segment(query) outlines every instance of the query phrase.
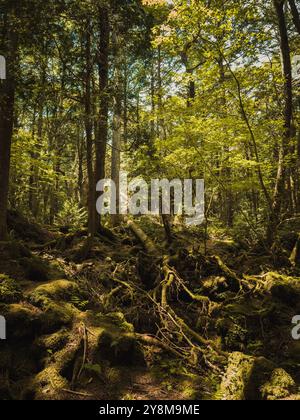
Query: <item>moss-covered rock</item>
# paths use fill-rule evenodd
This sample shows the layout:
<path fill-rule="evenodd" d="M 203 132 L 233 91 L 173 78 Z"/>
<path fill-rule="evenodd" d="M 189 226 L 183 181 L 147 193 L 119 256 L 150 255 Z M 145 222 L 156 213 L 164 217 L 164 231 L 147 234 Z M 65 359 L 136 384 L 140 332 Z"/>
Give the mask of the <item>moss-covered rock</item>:
<path fill-rule="evenodd" d="M 80 296 L 80 291 L 76 283 L 65 280 L 59 280 L 39 286 L 32 291 L 27 297 L 30 303 L 36 306 L 42 310 L 41 320 L 42 322 L 42 329 L 46 332 L 50 330 L 54 331 L 64 326 L 70 325 L 75 317 L 79 315 L 80 311 L 72 303 L 74 298 Z"/>
<path fill-rule="evenodd" d="M 274 368 L 274 364 L 263 358 L 257 358 L 249 356 L 239 352 L 235 352 L 230 355 L 228 362 L 228 367 L 216 396 L 217 399 L 224 400 L 257 400 L 261 399 L 260 392 L 260 388 L 270 376 L 271 373 Z"/>
<path fill-rule="evenodd" d="M 22 293 L 20 288 L 17 282 L 14 280 L 5 275 L 1 274 L 0 275 L 0 302 L 3 303 L 16 303 L 20 301 L 22 297 Z"/>
<path fill-rule="evenodd" d="M 25 272 L 25 274 L 26 278 L 32 281 L 40 282 L 44 282 L 49 280 L 50 276 L 50 269 L 48 263 L 42 259 L 37 257 L 31 257 L 29 258 L 21 258 L 20 262 Z"/>
<path fill-rule="evenodd" d="M 270 380 L 264 384 L 261 388 L 261 393 L 264 400 L 278 400 L 283 399 L 288 397 L 297 391 L 297 388 L 295 382 L 289 374 L 285 370 L 281 369 L 275 369 L 272 373 Z"/>
<path fill-rule="evenodd" d="M 270 272 L 265 277 L 265 284 L 266 290 L 270 291 L 273 298 L 275 298 L 285 305 L 295 305 L 299 304 L 300 300 L 300 279 L 298 278 L 283 275 L 278 273 Z"/>
<path fill-rule="evenodd" d="M 76 283 L 66 280 L 57 280 L 52 282 L 38 286 L 30 295 L 31 300 L 37 299 L 40 297 L 45 297 L 57 301 L 61 300 L 70 301 L 72 297 L 76 295 L 80 295 L 79 287 Z"/>
<path fill-rule="evenodd" d="M 62 303 L 56 303 L 50 300 L 43 306 L 43 311 L 41 317 L 41 332 L 44 333 L 55 331 L 65 326 L 70 326 L 74 318 L 77 314 L 77 310 L 72 304 Z"/>

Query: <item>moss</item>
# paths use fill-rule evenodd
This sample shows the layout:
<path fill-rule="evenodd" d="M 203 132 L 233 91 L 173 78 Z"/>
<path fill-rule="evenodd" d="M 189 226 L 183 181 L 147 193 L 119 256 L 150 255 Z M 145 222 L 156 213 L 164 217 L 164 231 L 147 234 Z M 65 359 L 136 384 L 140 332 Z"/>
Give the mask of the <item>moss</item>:
<path fill-rule="evenodd" d="M 69 335 L 68 331 L 64 328 L 59 331 L 49 335 L 42 336 L 34 343 L 37 347 L 47 351 L 56 352 L 62 349 L 68 341 Z"/>
<path fill-rule="evenodd" d="M 7 303 L 16 303 L 20 301 L 22 297 L 22 293 L 21 290 L 16 281 L 3 274 L 0 274 L 0 302 Z"/>
<path fill-rule="evenodd" d="M 114 324 L 116 328 L 117 328 L 123 332 L 127 332 L 129 333 L 134 332 L 134 328 L 133 325 L 127 322 L 125 317 L 123 313 L 121 312 L 113 312 L 115 313 L 110 313 L 105 315 L 99 314 L 97 317 L 101 324 L 101 321 L 105 323 L 110 322 Z"/>
<path fill-rule="evenodd" d="M 72 297 L 75 292 L 78 292 L 78 288 L 76 284 L 65 280 L 59 280 L 38 287 L 28 295 L 29 302 L 42 310 L 41 320 L 42 322 L 42 331 L 46 331 L 58 329 L 64 326 L 71 324 L 75 316 L 79 315 L 79 311 L 70 303 L 65 302 L 68 301 L 72 301 Z"/>
<path fill-rule="evenodd" d="M 48 281 L 50 277 L 49 272 L 49 265 L 43 260 L 37 257 L 32 257 L 30 258 L 21 258 L 20 262 L 25 271 L 25 275 L 29 280 L 39 282 Z"/>
<path fill-rule="evenodd" d="M 105 374 L 106 378 L 110 385 L 116 385 L 122 381 L 122 377 L 121 372 L 119 369 L 113 368 L 108 368 Z"/>
<path fill-rule="evenodd" d="M 29 249 L 24 245 L 20 242 L 16 241 L 12 241 L 8 242 L 0 242 L 0 255 L 5 256 L 10 259 L 28 258 L 32 257 L 32 255 Z"/>
<path fill-rule="evenodd" d="M 44 300 L 42 305 L 43 311 L 41 315 L 41 332 L 54 331 L 64 326 L 69 326 L 72 322 L 77 313 L 76 309 L 71 304 L 63 303 L 58 303 L 60 304 L 54 302 L 50 300 L 50 299 L 46 301 Z"/>
<path fill-rule="evenodd" d="M 222 318 L 217 321 L 216 326 L 217 332 L 221 335 L 223 344 L 227 350 L 232 351 L 242 351 L 245 349 L 247 338 L 247 330 L 240 325 L 246 325 L 244 317 L 240 318 L 242 319 L 237 318 L 235 323 L 231 318 Z"/>
<path fill-rule="evenodd" d="M 31 299 L 37 299 L 40 297 L 44 297 L 49 298 L 53 300 L 66 300 L 66 301 L 70 300 L 72 296 L 79 293 L 79 289 L 77 284 L 73 282 L 66 280 L 57 280 L 37 287 L 30 295 Z"/>
<path fill-rule="evenodd" d="M 228 367 L 216 396 L 217 399 L 226 400 L 260 400 L 260 388 L 270 375 L 274 367 L 272 363 L 263 358 L 256 358 L 237 352 L 231 354 L 228 361 Z"/>
<path fill-rule="evenodd" d="M 300 279 L 295 277 L 286 276 L 278 273 L 271 272 L 266 275 L 265 280 L 266 280 L 265 285 L 266 289 L 270 291 L 273 297 L 277 299 L 282 303 L 286 305 L 295 305 L 299 302 L 300 298 Z"/>
<path fill-rule="evenodd" d="M 182 396 L 184 400 L 196 400 L 199 396 L 199 387 L 196 381 L 188 380 L 186 380 L 182 382 L 181 387 L 182 392 Z"/>
<path fill-rule="evenodd" d="M 4 305 L 0 307 L 0 312 L 5 318 L 7 322 L 7 341 L 18 339 L 26 338 L 35 336 L 39 330 L 40 326 L 40 317 L 41 313 L 38 309 L 24 303 L 20 304 L 14 304 Z"/>
<path fill-rule="evenodd" d="M 66 275 L 59 262 L 55 261 L 51 261 L 49 264 L 49 278 L 52 280 L 56 280 L 63 279 L 67 276 Z"/>
<path fill-rule="evenodd" d="M 254 358 L 245 355 L 241 353 L 233 353 L 230 357 L 227 372 L 226 372 L 217 395 L 217 399 L 224 400 L 245 400 L 246 398 L 245 394 L 246 386 L 251 376 L 253 368 L 254 362 Z"/>
<path fill-rule="evenodd" d="M 68 389 L 69 385 L 67 379 L 63 378 L 59 372 L 55 365 L 51 365 L 38 374 L 33 381 L 30 387 L 31 389 L 31 393 L 33 393 L 36 400 L 46 400 L 59 399 L 59 392 L 63 389 Z"/>
<path fill-rule="evenodd" d="M 100 360 L 105 360 L 110 362 L 114 366 L 144 366 L 145 362 L 143 353 L 139 344 L 136 340 L 132 337 L 123 336 L 121 331 L 114 333 L 110 330 L 104 330 L 99 337 L 98 342 L 98 353 Z"/>
<path fill-rule="evenodd" d="M 264 384 L 261 388 L 262 396 L 264 400 L 278 400 L 283 399 L 288 397 L 292 394 L 297 390 L 296 384 L 292 378 L 285 370 L 281 369 L 275 369 L 272 373 L 270 380 Z"/>
<path fill-rule="evenodd" d="M 82 339 L 81 334 L 78 334 L 78 327 L 74 327 L 70 333 L 66 345 L 60 350 L 54 353 L 48 361 L 49 365 L 32 380 L 28 390 L 25 392 L 33 397 L 32 398 L 39 400 L 58 399 L 63 399 L 63 388 L 70 389 L 69 381 L 72 379 L 76 364 L 77 358 L 80 352 L 80 363 L 82 360 L 82 345 L 81 347 Z"/>

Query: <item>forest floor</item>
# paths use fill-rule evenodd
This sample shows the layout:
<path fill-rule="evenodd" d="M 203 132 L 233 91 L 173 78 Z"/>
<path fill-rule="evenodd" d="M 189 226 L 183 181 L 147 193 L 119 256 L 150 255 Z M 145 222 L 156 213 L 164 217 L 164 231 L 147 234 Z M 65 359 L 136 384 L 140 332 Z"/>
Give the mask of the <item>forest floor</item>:
<path fill-rule="evenodd" d="M 152 241 L 146 243 L 125 224 L 114 231 L 113 235 L 104 232 L 86 249 L 87 238 L 85 231 L 70 233 L 49 232 L 27 221 L 17 214 L 12 214 L 14 240 L 0 244 L 0 313 L 7 319 L 7 340 L 0 343 L 0 399 L 97 399 L 142 400 L 245 399 L 300 399 L 300 342 L 292 339 L 292 318 L 300 313 L 300 273 L 296 263 L 292 265 L 288 257 L 295 244 L 290 232 L 284 237 L 280 254 L 271 255 L 258 248 L 254 249 L 223 234 L 207 238 L 205 255 L 203 231 L 177 230 L 172 245 L 165 245 L 163 228 L 156 221 L 142 220 L 137 223 Z"/>

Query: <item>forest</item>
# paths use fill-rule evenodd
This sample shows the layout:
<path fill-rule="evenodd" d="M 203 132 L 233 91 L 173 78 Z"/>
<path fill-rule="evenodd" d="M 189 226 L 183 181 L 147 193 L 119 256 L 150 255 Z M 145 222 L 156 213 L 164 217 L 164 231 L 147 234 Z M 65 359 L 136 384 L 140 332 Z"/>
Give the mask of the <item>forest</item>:
<path fill-rule="evenodd" d="M 300 0 L 0 0 L 0 400 L 192 401 L 213 400 L 300 400 Z M 131 186 L 128 199 L 136 201 L 124 209 L 124 175 Z M 156 203 L 147 186 L 156 186 Z M 192 224 L 185 215 L 197 213 Z"/>

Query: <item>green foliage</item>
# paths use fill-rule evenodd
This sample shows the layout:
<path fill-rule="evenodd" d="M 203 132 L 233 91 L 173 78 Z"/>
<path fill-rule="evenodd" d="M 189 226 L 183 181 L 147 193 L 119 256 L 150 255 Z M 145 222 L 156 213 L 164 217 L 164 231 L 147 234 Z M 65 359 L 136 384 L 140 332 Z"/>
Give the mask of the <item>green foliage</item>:
<path fill-rule="evenodd" d="M 74 231 L 78 230 L 87 223 L 87 211 L 83 208 L 78 207 L 78 203 L 75 200 L 71 199 L 65 201 L 61 210 L 57 216 L 57 224 L 70 227 Z"/>

